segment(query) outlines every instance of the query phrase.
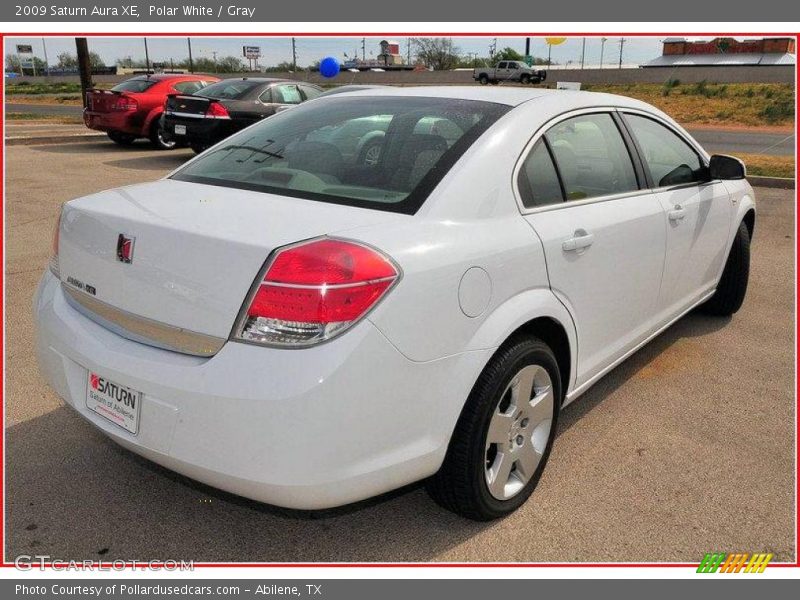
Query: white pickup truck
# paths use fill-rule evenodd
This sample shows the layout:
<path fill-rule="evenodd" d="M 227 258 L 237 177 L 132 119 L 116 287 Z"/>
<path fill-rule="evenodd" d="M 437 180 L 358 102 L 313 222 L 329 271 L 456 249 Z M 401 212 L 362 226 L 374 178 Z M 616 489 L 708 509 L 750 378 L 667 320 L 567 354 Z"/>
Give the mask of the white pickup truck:
<path fill-rule="evenodd" d="M 521 61 L 501 61 L 494 67 L 489 67 L 475 68 L 473 71 L 473 79 L 484 85 L 489 83 L 496 84 L 502 81 L 513 81 L 525 84 L 532 83 L 540 83 L 546 79 L 547 74 L 545 70 L 537 70 L 530 67 L 525 63 Z"/>

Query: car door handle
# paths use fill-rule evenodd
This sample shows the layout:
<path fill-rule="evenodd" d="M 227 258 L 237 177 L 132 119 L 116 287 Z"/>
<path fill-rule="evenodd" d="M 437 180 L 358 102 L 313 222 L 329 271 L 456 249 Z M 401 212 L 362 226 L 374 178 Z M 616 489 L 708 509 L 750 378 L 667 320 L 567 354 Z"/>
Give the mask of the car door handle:
<path fill-rule="evenodd" d="M 575 251 L 587 248 L 593 244 L 594 239 L 594 235 L 581 230 L 575 231 L 575 236 L 566 240 L 562 243 L 562 249 L 565 251 Z"/>
<path fill-rule="evenodd" d="M 680 205 L 676 205 L 673 209 L 668 212 L 668 216 L 670 220 L 674 222 L 682 220 L 685 218 L 685 210 Z"/>

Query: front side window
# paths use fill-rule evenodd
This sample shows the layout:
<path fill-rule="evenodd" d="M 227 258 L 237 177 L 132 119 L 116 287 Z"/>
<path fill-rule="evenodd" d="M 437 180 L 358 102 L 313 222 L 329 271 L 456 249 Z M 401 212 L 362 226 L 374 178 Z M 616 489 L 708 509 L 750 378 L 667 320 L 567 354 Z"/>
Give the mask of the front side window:
<path fill-rule="evenodd" d="M 558 123 L 546 132 L 545 136 L 553 153 L 566 195 L 566 200 L 578 200 L 633 191 L 639 188 L 632 160 L 618 128 L 611 115 L 604 113 L 577 116 Z"/>
<path fill-rule="evenodd" d="M 509 106 L 489 102 L 423 97 L 334 97 L 321 101 L 304 104 L 270 118 L 231 137 L 185 166 L 171 177 L 178 180 L 266 192 L 328 202 L 413 214 L 457 160 L 488 127 L 509 110 Z"/>
<path fill-rule="evenodd" d="M 544 140 L 540 139 L 535 145 L 525 160 L 519 174 L 518 183 L 523 205 L 527 208 L 533 208 L 563 202 L 563 195 L 558 176 L 549 151 Z"/>
<path fill-rule="evenodd" d="M 322 94 L 322 90 L 311 86 L 305 85 L 300 84 L 299 88 L 300 87 L 306 100 L 310 100 L 315 98 Z"/>
<path fill-rule="evenodd" d="M 507 63 L 505 62 L 501 62 L 498 64 L 498 68 L 501 69 L 506 69 L 507 67 Z"/>
<path fill-rule="evenodd" d="M 652 119 L 634 114 L 626 114 L 625 119 L 638 143 L 646 166 L 649 170 L 654 186 L 659 187 L 687 184 L 703 181 L 705 177 L 705 169 L 704 164 L 695 150 L 687 143 L 671 130 Z"/>

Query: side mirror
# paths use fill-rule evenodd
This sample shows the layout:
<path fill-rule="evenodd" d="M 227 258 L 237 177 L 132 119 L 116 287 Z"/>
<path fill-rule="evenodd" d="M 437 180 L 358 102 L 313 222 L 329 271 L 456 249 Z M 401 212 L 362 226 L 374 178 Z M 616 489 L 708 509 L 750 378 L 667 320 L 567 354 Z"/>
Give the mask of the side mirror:
<path fill-rule="evenodd" d="M 710 159 L 709 168 L 709 174 L 711 179 L 731 180 L 744 179 L 746 176 L 746 168 L 744 163 L 740 160 L 732 156 L 724 155 L 712 155 Z"/>

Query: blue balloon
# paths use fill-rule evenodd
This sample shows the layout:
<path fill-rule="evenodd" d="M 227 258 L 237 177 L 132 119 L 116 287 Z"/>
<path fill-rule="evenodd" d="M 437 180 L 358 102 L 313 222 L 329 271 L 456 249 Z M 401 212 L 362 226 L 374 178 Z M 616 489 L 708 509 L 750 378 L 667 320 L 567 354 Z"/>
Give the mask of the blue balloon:
<path fill-rule="evenodd" d="M 320 63 L 319 69 L 322 76 L 326 78 L 330 78 L 334 77 L 339 74 L 340 68 L 339 61 L 333 57 L 329 56 L 322 59 Z"/>

